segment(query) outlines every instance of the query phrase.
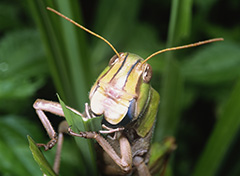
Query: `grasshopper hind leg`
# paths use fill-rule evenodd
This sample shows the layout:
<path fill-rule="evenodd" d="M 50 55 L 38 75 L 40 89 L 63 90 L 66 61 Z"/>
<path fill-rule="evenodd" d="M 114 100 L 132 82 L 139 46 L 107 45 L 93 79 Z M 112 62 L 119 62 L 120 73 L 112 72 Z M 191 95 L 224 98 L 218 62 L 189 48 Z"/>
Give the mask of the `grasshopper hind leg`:
<path fill-rule="evenodd" d="M 139 156 L 135 156 L 133 159 L 133 164 L 136 168 L 139 176 L 151 176 L 150 172 L 146 164 L 145 163 L 143 158 Z"/>

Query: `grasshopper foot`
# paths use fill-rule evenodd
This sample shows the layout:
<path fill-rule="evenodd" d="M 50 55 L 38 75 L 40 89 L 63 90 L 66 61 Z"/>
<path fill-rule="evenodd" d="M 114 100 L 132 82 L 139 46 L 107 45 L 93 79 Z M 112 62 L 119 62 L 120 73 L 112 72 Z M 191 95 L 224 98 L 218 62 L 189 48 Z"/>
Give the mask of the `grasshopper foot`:
<path fill-rule="evenodd" d="M 37 143 L 37 146 L 40 147 L 44 147 L 45 152 L 46 151 L 49 150 L 55 146 L 58 140 L 58 138 L 56 134 L 53 139 L 50 140 L 47 144 Z"/>

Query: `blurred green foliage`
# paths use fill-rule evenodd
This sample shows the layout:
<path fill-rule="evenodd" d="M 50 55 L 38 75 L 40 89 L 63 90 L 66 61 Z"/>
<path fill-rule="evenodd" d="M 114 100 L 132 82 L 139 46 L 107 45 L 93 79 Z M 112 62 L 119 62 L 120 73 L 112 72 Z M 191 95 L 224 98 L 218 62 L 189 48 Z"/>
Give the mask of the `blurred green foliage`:
<path fill-rule="evenodd" d="M 160 92 L 161 98 L 158 120 L 153 141 L 161 141 L 167 136 L 175 136 L 178 146 L 169 165 L 170 174 L 179 176 L 192 175 L 203 175 L 207 176 L 218 175 L 227 175 L 234 176 L 240 174 L 239 132 L 240 122 L 240 81 L 239 77 L 240 71 L 240 32 L 239 14 L 240 2 L 236 0 L 225 1 L 221 0 L 194 1 L 188 0 L 157 1 L 125 0 L 73 1 L 55 0 L 51 1 L 43 0 L 13 1 L 1 0 L 0 5 L 0 150 L 0 175 L 41 175 L 41 171 L 35 162 L 29 149 L 27 138 L 28 134 L 38 142 L 47 142 L 48 138 L 32 108 L 32 104 L 36 98 L 43 98 L 57 101 L 56 92 L 58 92 L 65 103 L 81 111 L 84 109 L 84 103 L 88 101 L 88 91 L 96 78 L 114 53 L 104 42 L 88 34 L 67 21 L 46 10 L 46 6 L 50 6 L 106 38 L 115 46 L 118 51 L 126 51 L 135 53 L 145 58 L 157 50 L 172 46 L 181 45 L 216 37 L 223 37 L 226 41 L 164 54 L 152 58 L 149 62 L 153 68 L 152 86 Z M 82 154 L 72 138 L 66 138 L 63 149 L 60 175 L 80 175 L 87 172 L 80 167 L 84 163 Z M 55 149 L 44 153 L 49 163 L 53 162 Z M 53 124 L 58 123 L 53 120 Z"/>

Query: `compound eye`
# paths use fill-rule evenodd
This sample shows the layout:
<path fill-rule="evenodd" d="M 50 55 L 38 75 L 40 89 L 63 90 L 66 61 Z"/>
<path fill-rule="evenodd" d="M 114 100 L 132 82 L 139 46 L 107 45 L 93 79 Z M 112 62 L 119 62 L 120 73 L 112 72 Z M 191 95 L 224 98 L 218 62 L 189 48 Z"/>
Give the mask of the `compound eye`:
<path fill-rule="evenodd" d="M 143 73 L 143 81 L 146 83 L 150 82 L 152 75 L 152 69 L 150 65 L 148 64 L 146 64 L 145 69 Z"/>
<path fill-rule="evenodd" d="M 111 66 L 115 64 L 119 59 L 117 56 L 118 55 L 114 55 L 110 60 L 109 62 L 109 66 Z"/>

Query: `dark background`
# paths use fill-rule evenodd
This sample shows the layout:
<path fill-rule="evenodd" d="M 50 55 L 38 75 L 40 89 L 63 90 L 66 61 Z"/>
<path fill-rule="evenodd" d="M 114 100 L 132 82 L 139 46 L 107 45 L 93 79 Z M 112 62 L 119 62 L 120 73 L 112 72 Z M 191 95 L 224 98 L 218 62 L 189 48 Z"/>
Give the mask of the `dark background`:
<path fill-rule="evenodd" d="M 240 175 L 239 145 L 240 109 L 240 76 L 240 24 L 239 17 L 240 2 L 236 0 L 209 0 L 205 1 L 197 0 L 169 1 L 165 0 L 159 1 L 155 0 L 143 1 L 135 0 L 129 1 L 125 0 L 73 1 L 67 2 L 59 0 L 50 1 L 36 0 L 23 1 L 17 0 L 8 1 L 2 0 L 0 4 L 0 146 L 0 175 L 41 175 L 41 171 L 31 155 L 26 136 L 30 134 L 37 142 L 48 142 L 48 137 L 32 107 L 33 102 L 38 98 L 57 101 L 56 92 L 69 105 L 81 111 L 88 100 L 88 93 L 91 86 L 114 53 L 104 42 L 75 27 L 70 23 L 46 10 L 47 5 L 52 7 L 75 20 L 109 40 L 119 52 L 124 51 L 135 53 L 145 58 L 154 52 L 167 47 L 187 44 L 211 38 L 223 37 L 224 41 L 156 56 L 149 61 L 153 68 L 152 86 L 160 93 L 161 97 L 157 123 L 153 142 L 161 142 L 166 136 L 174 136 L 178 147 L 171 157 L 166 175 L 232 175 Z M 81 166 L 81 156 L 73 138 L 66 137 L 62 159 L 61 175 L 78 175 L 83 174 Z M 62 119 L 48 114 L 55 128 Z M 52 164 L 55 149 L 44 153 Z"/>

